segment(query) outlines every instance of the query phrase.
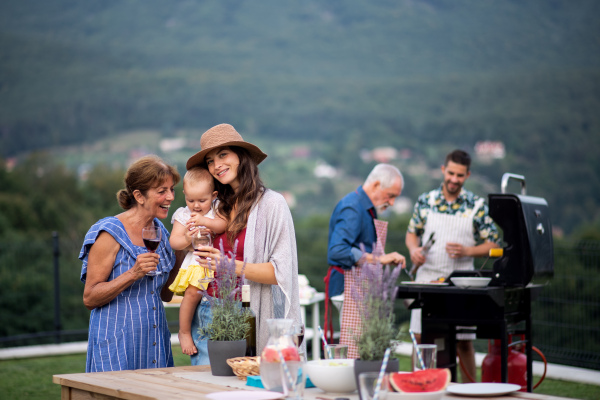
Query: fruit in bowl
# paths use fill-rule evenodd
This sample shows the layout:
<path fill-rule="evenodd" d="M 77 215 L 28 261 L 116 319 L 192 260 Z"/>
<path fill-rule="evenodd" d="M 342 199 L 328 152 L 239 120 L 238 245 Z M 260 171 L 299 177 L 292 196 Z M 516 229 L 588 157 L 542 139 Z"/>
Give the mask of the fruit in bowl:
<path fill-rule="evenodd" d="M 314 360 L 306 362 L 306 368 L 307 374 L 313 384 L 318 388 L 329 393 L 350 393 L 356 390 L 356 385 L 354 373 L 354 359 L 328 359 L 326 360 Z"/>
<path fill-rule="evenodd" d="M 449 369 L 443 368 L 416 371 L 411 373 L 399 372 L 390 374 L 389 379 L 390 385 L 394 392 L 388 392 L 388 400 L 437 400 L 441 399 L 445 392 L 447 386 L 451 379 L 451 373 Z"/>

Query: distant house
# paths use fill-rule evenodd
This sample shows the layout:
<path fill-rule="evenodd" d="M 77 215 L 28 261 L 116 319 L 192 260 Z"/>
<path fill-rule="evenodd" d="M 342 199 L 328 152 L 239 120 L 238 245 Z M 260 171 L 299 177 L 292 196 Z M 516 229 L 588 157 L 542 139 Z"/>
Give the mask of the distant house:
<path fill-rule="evenodd" d="M 370 151 L 366 150 L 361 150 L 360 155 L 361 159 L 366 163 L 373 161 L 380 163 L 388 163 L 393 160 L 398 158 L 399 152 L 395 148 L 391 147 L 379 147 Z"/>
<path fill-rule="evenodd" d="M 295 146 L 292 151 L 292 156 L 295 158 L 307 159 L 309 158 L 311 153 L 310 151 L 310 147 L 308 146 Z"/>
<path fill-rule="evenodd" d="M 475 154 L 478 159 L 485 161 L 489 161 L 493 159 L 502 159 L 506 156 L 505 147 L 503 142 L 497 141 L 478 141 L 475 146 Z"/>
<path fill-rule="evenodd" d="M 17 159 L 13 157 L 11 158 L 6 159 L 5 166 L 7 172 L 11 172 L 15 167 L 17 164 Z"/>
<path fill-rule="evenodd" d="M 314 173 L 315 177 L 320 178 L 330 178 L 328 179 L 334 178 L 337 174 L 338 173 L 336 169 L 330 165 L 326 163 L 322 162 L 318 162 L 316 168 L 315 166 Z"/>
<path fill-rule="evenodd" d="M 162 152 L 166 153 L 183 149 L 187 145 L 187 140 L 184 138 L 166 138 L 161 140 L 160 141 L 159 146 Z"/>
<path fill-rule="evenodd" d="M 283 196 L 290 209 L 291 209 L 295 208 L 296 204 L 296 198 L 294 194 L 292 192 L 288 191 L 284 191 L 280 193 L 283 195 Z"/>
<path fill-rule="evenodd" d="M 376 162 L 381 163 L 387 163 L 392 160 L 397 158 L 398 152 L 395 148 L 391 147 L 380 147 L 372 150 L 372 157 Z"/>

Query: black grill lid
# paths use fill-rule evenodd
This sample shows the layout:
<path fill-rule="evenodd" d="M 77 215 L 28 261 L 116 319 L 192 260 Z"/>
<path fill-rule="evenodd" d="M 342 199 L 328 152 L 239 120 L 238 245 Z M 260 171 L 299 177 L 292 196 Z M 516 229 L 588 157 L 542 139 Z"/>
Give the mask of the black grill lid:
<path fill-rule="evenodd" d="M 554 267 L 552 229 L 548 205 L 545 199 L 537 197 L 527 196 L 525 192 L 525 178 L 520 175 L 505 173 L 502 179 L 502 194 L 488 194 L 489 200 L 490 215 L 503 232 L 504 252 L 502 257 L 494 262 L 491 286 L 524 286 L 533 281 L 537 283 L 546 283 L 553 275 Z M 521 181 L 522 195 L 504 193 L 507 182 L 511 178 Z"/>

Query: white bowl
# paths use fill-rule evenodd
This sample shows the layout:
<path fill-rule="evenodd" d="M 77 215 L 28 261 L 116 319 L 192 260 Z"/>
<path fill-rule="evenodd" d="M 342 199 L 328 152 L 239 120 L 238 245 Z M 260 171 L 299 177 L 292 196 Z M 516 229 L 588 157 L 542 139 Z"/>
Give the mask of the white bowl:
<path fill-rule="evenodd" d="M 492 279 L 488 277 L 451 277 L 450 279 L 455 286 L 462 287 L 486 287 Z"/>
<path fill-rule="evenodd" d="M 427 392 L 388 392 L 387 400 L 440 400 L 446 392 L 446 390 L 439 390 L 441 391 Z"/>
<path fill-rule="evenodd" d="M 333 393 L 349 393 L 357 390 L 354 372 L 354 359 L 332 359 L 330 360 L 314 360 L 306 362 L 306 368 L 307 374 L 313 384 L 318 388 L 326 392 Z"/>

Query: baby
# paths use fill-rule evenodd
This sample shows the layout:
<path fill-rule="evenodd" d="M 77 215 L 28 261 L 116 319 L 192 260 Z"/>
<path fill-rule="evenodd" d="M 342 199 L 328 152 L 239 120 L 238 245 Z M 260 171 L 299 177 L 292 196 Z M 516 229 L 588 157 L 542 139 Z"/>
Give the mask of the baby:
<path fill-rule="evenodd" d="M 202 298 L 207 285 L 206 280 L 212 276 L 212 271 L 207 271 L 198 265 L 193 256 L 192 237 L 201 230 L 209 230 L 216 234 L 222 234 L 226 228 L 226 221 L 217 214 L 214 207 L 217 196 L 215 189 L 213 178 L 205 168 L 199 167 L 194 167 L 186 172 L 183 181 L 183 191 L 187 207 L 178 208 L 172 218 L 173 227 L 170 238 L 170 245 L 175 250 L 188 250 L 179 272 L 169 289 L 176 294 L 184 297 L 181 304 L 179 314 L 179 340 L 184 354 L 189 355 L 197 354 L 197 350 L 191 334 L 191 325 L 196 309 Z"/>

